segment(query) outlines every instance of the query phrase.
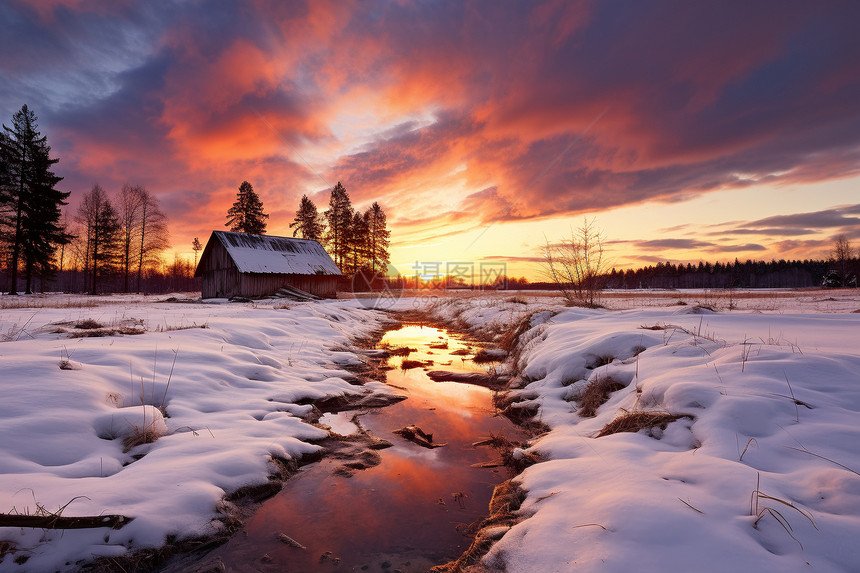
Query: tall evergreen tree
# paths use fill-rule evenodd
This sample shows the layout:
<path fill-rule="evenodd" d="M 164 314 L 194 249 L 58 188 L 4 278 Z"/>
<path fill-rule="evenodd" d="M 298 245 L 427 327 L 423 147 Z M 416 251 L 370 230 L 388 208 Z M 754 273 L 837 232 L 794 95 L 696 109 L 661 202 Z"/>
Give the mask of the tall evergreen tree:
<path fill-rule="evenodd" d="M 227 213 L 227 222 L 225 226 L 229 226 L 231 231 L 253 234 L 264 234 L 266 230 L 266 220 L 270 216 L 263 211 L 263 204 L 249 182 L 243 181 L 239 188 L 236 200 Z"/>
<path fill-rule="evenodd" d="M 295 228 L 293 235 L 295 237 L 300 234 L 302 238 L 319 241 L 323 239 L 324 226 L 317 208 L 315 204 L 305 195 L 302 196 L 299 208 L 292 223 L 290 223 L 290 228 Z"/>
<path fill-rule="evenodd" d="M 3 237 L 10 245 L 11 294 L 17 294 L 18 267 L 22 259 L 25 264 L 26 292 L 32 292 L 32 274 L 37 271 L 43 276 L 52 269 L 57 246 L 68 239 L 60 222 L 62 207 L 70 193 L 58 191 L 55 187 L 62 179 L 54 174 L 50 168 L 60 160 L 50 158 L 51 147 L 47 144 L 47 137 L 40 134 L 34 112 L 25 105 L 12 116 L 12 127 L 2 126 L 4 134 L 0 141 L 0 206 L 7 230 Z"/>
<path fill-rule="evenodd" d="M 375 201 L 364 214 L 367 220 L 368 236 L 368 260 L 372 272 L 384 271 L 390 260 L 389 248 L 390 242 L 390 232 L 387 228 L 387 218 L 385 213 L 381 206 Z"/>
<path fill-rule="evenodd" d="M 349 267 L 352 274 L 356 273 L 361 269 L 366 267 L 369 261 L 369 226 L 367 212 L 363 215 L 357 211 L 353 213 L 352 221 L 348 230 L 348 245 Z"/>
<path fill-rule="evenodd" d="M 330 251 L 336 263 L 344 272 L 349 248 L 348 242 L 349 228 L 352 222 L 353 209 L 349 195 L 342 183 L 338 182 L 331 192 L 329 209 L 323 213 L 328 224 L 328 231 L 327 238 Z"/>

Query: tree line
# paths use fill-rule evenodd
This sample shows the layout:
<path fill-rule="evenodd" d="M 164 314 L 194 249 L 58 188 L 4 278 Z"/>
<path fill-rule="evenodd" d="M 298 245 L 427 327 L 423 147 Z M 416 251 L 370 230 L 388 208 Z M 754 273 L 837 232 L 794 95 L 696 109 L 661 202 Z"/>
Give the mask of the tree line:
<path fill-rule="evenodd" d="M 157 198 L 141 185 L 124 184 L 114 201 L 100 185 L 95 184 L 83 197 L 74 220 L 76 225 L 71 246 L 71 267 L 83 270 L 83 289 L 93 294 L 98 294 L 101 282 L 107 277 L 113 277 L 113 290 L 142 292 L 145 274 L 157 272 L 162 263 L 161 255 L 170 245 L 167 227 L 167 218 L 161 209 Z"/>
<path fill-rule="evenodd" d="M 821 286 L 832 287 L 858 287 L 857 276 L 860 272 L 860 258 L 855 256 L 855 249 L 845 234 L 834 237 L 832 248 L 827 259 L 820 259 L 755 261 L 751 260 L 722 263 L 700 262 L 696 265 L 689 263 L 685 265 L 667 262 L 632 270 L 618 271 L 614 268 L 604 276 L 605 287 L 622 289 L 637 288 L 800 288 Z"/>
<path fill-rule="evenodd" d="M 723 263 L 700 262 L 696 265 L 688 264 L 659 263 L 641 268 L 618 271 L 614 269 L 604 277 L 606 288 L 627 289 L 654 288 L 799 288 L 821 286 L 832 267 L 831 261 L 823 260 L 781 260 L 766 261 L 738 261 Z M 855 258 L 854 265 L 858 264 Z"/>
<path fill-rule="evenodd" d="M 387 228 L 387 215 L 378 202 L 374 202 L 363 212 L 354 208 L 347 190 L 339 181 L 331 190 L 328 209 L 322 213 L 307 195 L 303 195 L 293 221 L 289 226 L 294 229 L 292 236 L 321 242 L 345 276 L 368 272 L 370 276 L 384 274 L 389 261 L 390 232 Z M 226 226 L 232 231 L 256 234 L 262 234 L 266 231 L 268 215 L 264 212 L 262 202 L 250 183 L 245 181 L 240 185 L 234 204 L 228 209 Z"/>
<path fill-rule="evenodd" d="M 6 293 L 17 294 L 23 281 L 23 291 L 28 294 L 34 292 L 36 279 L 42 291 L 46 286 L 69 291 L 85 291 L 94 294 L 104 290 L 143 291 L 149 278 L 161 286 L 167 273 L 187 273 L 178 260 L 166 268 L 162 267 L 161 255 L 170 245 L 167 230 L 167 219 L 160 207 L 157 198 L 141 185 L 125 184 L 113 200 L 98 183 L 83 195 L 76 213 L 71 217 L 63 210 L 71 193 L 56 188 L 63 178 L 56 175 L 52 168 L 60 159 L 52 157 L 46 136 L 39 132 L 37 115 L 25 104 L 11 119 L 11 126 L 2 125 L 0 133 L 0 254 L 3 264 Z"/>

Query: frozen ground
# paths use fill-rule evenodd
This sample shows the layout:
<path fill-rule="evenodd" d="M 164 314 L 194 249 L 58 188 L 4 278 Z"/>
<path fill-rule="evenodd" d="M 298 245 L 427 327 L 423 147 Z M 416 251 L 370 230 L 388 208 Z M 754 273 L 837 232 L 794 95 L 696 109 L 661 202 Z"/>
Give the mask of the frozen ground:
<path fill-rule="evenodd" d="M 493 338 L 521 323 L 523 334 L 508 367 L 517 366 L 517 406 L 533 410 L 550 429 L 530 447 L 544 459 L 516 478 L 529 493 L 519 512 L 524 519 L 505 534 L 483 561 L 487 567 L 511 572 L 592 571 L 857 571 L 860 563 L 860 349 L 860 305 L 856 291 L 780 291 L 724 294 L 701 291 L 663 291 L 647 293 L 607 293 L 602 302 L 612 310 L 567 309 L 543 293 L 407 298 L 395 302 L 394 308 L 428 310 L 441 319 Z M 135 519 L 121 530 L 50 531 L 0 528 L 0 571 L 74 570 L 78 561 L 164 543 L 167 536 L 207 535 L 219 530 L 225 492 L 267 481 L 272 457 L 293 458 L 315 451 L 324 431 L 301 422 L 308 399 L 385 389 L 382 385 L 354 386 L 343 367 L 359 360 L 346 344 L 378 327 L 385 315 L 365 309 L 361 300 L 314 303 L 194 304 L 135 297 L 0 297 L 0 298 L 0 513 L 61 512 L 65 515 L 123 514 Z M 596 437 L 600 429 L 627 410 L 688 415 L 661 427 Z M 592 418 L 578 414 L 588 384 L 611 378 L 618 385 Z M 86 318 L 100 323 L 110 336 L 73 338 Z M 123 440 L 145 428 L 159 439 L 124 451 Z"/>

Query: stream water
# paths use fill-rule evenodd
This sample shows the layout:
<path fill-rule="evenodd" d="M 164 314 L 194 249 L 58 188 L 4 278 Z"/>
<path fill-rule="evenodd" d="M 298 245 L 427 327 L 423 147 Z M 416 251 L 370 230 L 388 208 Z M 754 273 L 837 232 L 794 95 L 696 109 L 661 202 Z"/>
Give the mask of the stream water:
<path fill-rule="evenodd" d="M 429 380 L 425 368 L 401 369 L 403 359 L 433 362 L 429 369 L 463 372 L 481 372 L 487 369 L 456 352 L 479 350 L 461 338 L 438 328 L 407 326 L 387 333 L 379 344 L 416 349 L 407 357 L 390 357 L 386 381 L 408 399 L 387 407 L 326 415 L 321 421 L 343 435 L 356 430 L 350 419 L 357 413 L 360 425 L 375 436 L 390 441 L 394 446 L 369 454 L 379 465 L 353 472 L 350 478 L 338 473 L 344 461 L 328 457 L 304 468 L 288 480 L 280 493 L 263 503 L 241 532 L 210 555 L 219 557 L 228 571 L 346 572 L 353 571 L 418 573 L 458 557 L 472 543 L 462 528 L 486 516 L 493 487 L 511 476 L 506 468 L 479 468 L 472 465 L 499 457 L 493 449 L 471 445 L 491 434 L 502 434 L 513 440 L 525 440 L 525 434 L 505 418 L 494 414 L 491 391 L 478 386 Z M 433 435 L 433 444 L 447 444 L 429 450 L 392 432 L 409 424 Z"/>

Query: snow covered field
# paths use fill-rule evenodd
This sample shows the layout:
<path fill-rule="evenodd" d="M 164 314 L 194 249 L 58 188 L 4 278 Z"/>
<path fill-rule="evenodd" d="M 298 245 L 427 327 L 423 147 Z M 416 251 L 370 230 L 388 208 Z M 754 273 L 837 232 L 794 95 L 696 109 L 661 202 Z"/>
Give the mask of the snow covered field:
<path fill-rule="evenodd" d="M 533 410 L 550 429 L 529 448 L 543 459 L 516 479 L 528 493 L 519 513 L 526 518 L 505 533 L 483 561 L 487 567 L 511 572 L 592 571 L 859 571 L 860 565 L 860 313 L 856 292 L 734 293 L 732 301 L 712 293 L 670 291 L 646 296 L 609 292 L 603 301 L 611 310 L 564 309 L 556 299 L 531 293 L 398 300 L 395 309 L 424 309 L 444 320 L 492 337 L 528 319 L 508 367 L 518 373 L 515 406 Z M 32 299 L 1 297 L 0 306 L 0 513 L 59 512 L 69 516 L 118 514 L 135 518 L 122 529 L 52 531 L 0 527 L 0 571 L 74 570 L 78 561 L 164 543 L 166 536 L 212 535 L 221 526 L 216 518 L 231 510 L 222 497 L 242 486 L 264 483 L 274 468 L 271 457 L 296 458 L 315 451 L 326 432 L 300 421 L 309 399 L 365 392 L 389 392 L 382 384 L 353 385 L 344 367 L 360 360 L 347 344 L 379 327 L 386 315 L 363 308 L 360 299 L 286 305 L 275 300 L 251 304 L 154 302 L 152 298 L 53 296 Z M 597 437 L 602 428 L 627 411 L 682 416 L 664 425 Z M 590 385 L 614 388 L 592 418 L 580 415 L 582 400 Z M 127 448 L 123 442 L 147 429 L 157 440 Z M 101 331 L 111 335 L 76 338 L 82 333 Z M 709 304 L 721 312 L 704 311 L 695 304 Z M 102 328 L 82 329 L 90 319 Z"/>
<path fill-rule="evenodd" d="M 840 309 L 860 309 L 856 294 L 845 291 L 839 298 L 823 295 L 753 300 L 770 310 L 715 313 L 689 305 L 616 311 L 573 309 L 535 314 L 518 347 L 518 406 L 538 408 L 538 418 L 552 429 L 528 450 L 548 460 L 529 467 L 516 479 L 529 494 L 519 511 L 525 519 L 506 532 L 483 561 L 486 566 L 512 572 L 609 571 L 860 571 L 860 357 L 860 314 L 795 314 L 797 310 L 824 303 Z M 437 303 L 436 313 L 494 333 L 528 315 L 540 301 L 474 304 L 465 299 Z M 636 421 L 638 412 L 684 416 L 665 425 L 596 437 L 614 419 Z M 593 418 L 580 415 L 580 406 L 590 384 L 599 387 L 611 380 L 615 385 Z"/>
<path fill-rule="evenodd" d="M 1 571 L 74 570 L 76 561 L 165 543 L 166 536 L 186 537 L 214 534 L 222 523 L 214 519 L 231 511 L 222 496 L 243 486 L 265 483 L 275 468 L 270 457 L 296 458 L 319 449 L 308 441 L 327 436 L 327 432 L 299 420 L 312 406 L 297 404 L 310 399 L 371 391 L 390 392 L 384 385 L 375 382 L 362 387 L 347 383 L 353 376 L 340 367 L 360 362 L 357 356 L 343 349 L 350 339 L 380 327 L 381 313 L 352 309 L 354 302 L 297 305 L 279 310 L 274 302 L 258 304 L 209 304 L 157 303 L 135 297 L 55 297 L 32 299 L 37 308 L 0 309 L 0 512 L 27 514 L 50 512 L 71 516 L 117 514 L 135 518 L 122 529 L 45 530 L 0 527 Z M 128 448 L 123 441 L 145 430 L 158 440 Z M 103 328 L 80 329 L 88 319 L 99 323 Z M 109 336 L 69 337 L 122 330 Z"/>

